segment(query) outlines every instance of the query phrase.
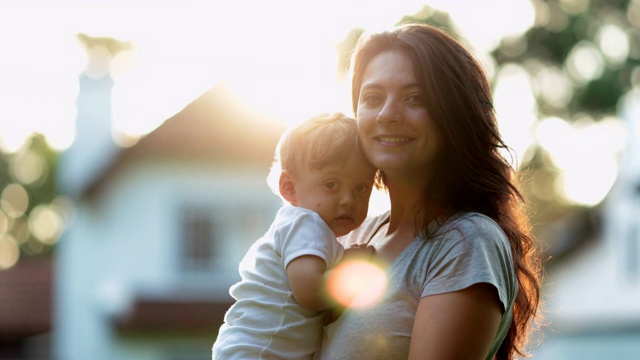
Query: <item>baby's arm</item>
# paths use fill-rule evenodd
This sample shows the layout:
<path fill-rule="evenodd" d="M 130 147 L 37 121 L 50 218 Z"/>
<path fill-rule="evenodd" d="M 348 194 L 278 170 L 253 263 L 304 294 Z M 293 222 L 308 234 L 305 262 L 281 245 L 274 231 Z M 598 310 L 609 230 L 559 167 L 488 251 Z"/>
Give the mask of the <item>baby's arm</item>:
<path fill-rule="evenodd" d="M 325 277 L 326 267 L 325 261 L 320 257 L 312 255 L 305 255 L 296 258 L 290 262 L 286 269 L 289 285 L 295 299 L 300 305 L 311 310 L 320 311 L 330 308 L 331 306 L 324 294 Z"/>
<path fill-rule="evenodd" d="M 326 294 L 326 283 L 331 271 L 327 269 L 324 260 L 319 257 L 311 255 L 305 255 L 292 260 L 287 267 L 287 275 L 290 288 L 296 301 L 302 306 L 309 309 L 317 311 L 326 310 L 339 304 L 329 298 Z M 363 244 L 358 245 L 353 245 L 349 248 L 345 250 L 341 262 L 354 260 L 369 261 L 374 251 L 373 247 Z"/>

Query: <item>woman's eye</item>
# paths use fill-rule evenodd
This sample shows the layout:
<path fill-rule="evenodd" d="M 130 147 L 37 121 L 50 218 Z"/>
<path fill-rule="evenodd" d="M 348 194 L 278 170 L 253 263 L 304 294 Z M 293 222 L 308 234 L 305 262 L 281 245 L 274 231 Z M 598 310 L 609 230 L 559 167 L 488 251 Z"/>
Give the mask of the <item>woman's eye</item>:
<path fill-rule="evenodd" d="M 420 94 L 412 94 L 407 97 L 408 102 L 412 103 L 413 104 L 422 105 L 424 102 L 423 96 Z"/>
<path fill-rule="evenodd" d="M 361 103 L 370 105 L 375 104 L 376 104 L 382 101 L 380 96 L 376 94 L 364 94 L 361 99 Z"/>

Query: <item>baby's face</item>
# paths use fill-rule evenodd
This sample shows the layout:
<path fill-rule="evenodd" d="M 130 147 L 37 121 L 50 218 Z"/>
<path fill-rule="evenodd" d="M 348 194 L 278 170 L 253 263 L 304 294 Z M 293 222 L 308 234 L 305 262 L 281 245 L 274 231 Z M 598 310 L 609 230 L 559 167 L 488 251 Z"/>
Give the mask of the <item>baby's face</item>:
<path fill-rule="evenodd" d="M 295 181 L 296 205 L 317 212 L 337 236 L 343 236 L 361 225 L 367 215 L 369 201 L 374 181 L 375 168 L 361 157 L 352 155 L 344 165 L 330 165 L 320 169 L 307 169 L 297 176 Z"/>

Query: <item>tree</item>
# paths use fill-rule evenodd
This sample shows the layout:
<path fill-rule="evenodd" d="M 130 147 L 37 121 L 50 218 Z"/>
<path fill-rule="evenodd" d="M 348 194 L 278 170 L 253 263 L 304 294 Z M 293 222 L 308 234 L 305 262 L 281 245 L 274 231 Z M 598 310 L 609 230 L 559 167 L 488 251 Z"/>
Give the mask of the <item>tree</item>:
<path fill-rule="evenodd" d="M 58 155 L 54 150 L 50 148 L 41 134 L 33 134 L 17 152 L 13 153 L 0 152 L 0 244 L 4 250 L 0 257 L 0 270 L 12 267 L 19 260 L 20 254 L 31 256 L 45 255 L 51 252 L 62 230 L 63 224 L 63 213 L 56 189 L 56 166 Z"/>

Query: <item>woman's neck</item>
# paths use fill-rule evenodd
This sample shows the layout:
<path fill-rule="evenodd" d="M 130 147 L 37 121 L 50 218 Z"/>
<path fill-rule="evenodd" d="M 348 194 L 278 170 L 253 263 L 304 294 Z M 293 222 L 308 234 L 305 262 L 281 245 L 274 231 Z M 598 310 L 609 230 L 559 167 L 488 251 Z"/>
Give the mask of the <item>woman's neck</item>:
<path fill-rule="evenodd" d="M 424 196 L 425 181 L 415 182 L 404 182 L 391 180 L 387 179 L 387 186 L 389 190 L 390 201 L 391 207 L 388 233 L 398 232 L 415 234 L 417 228 L 416 223 L 417 214 L 420 209 Z"/>

